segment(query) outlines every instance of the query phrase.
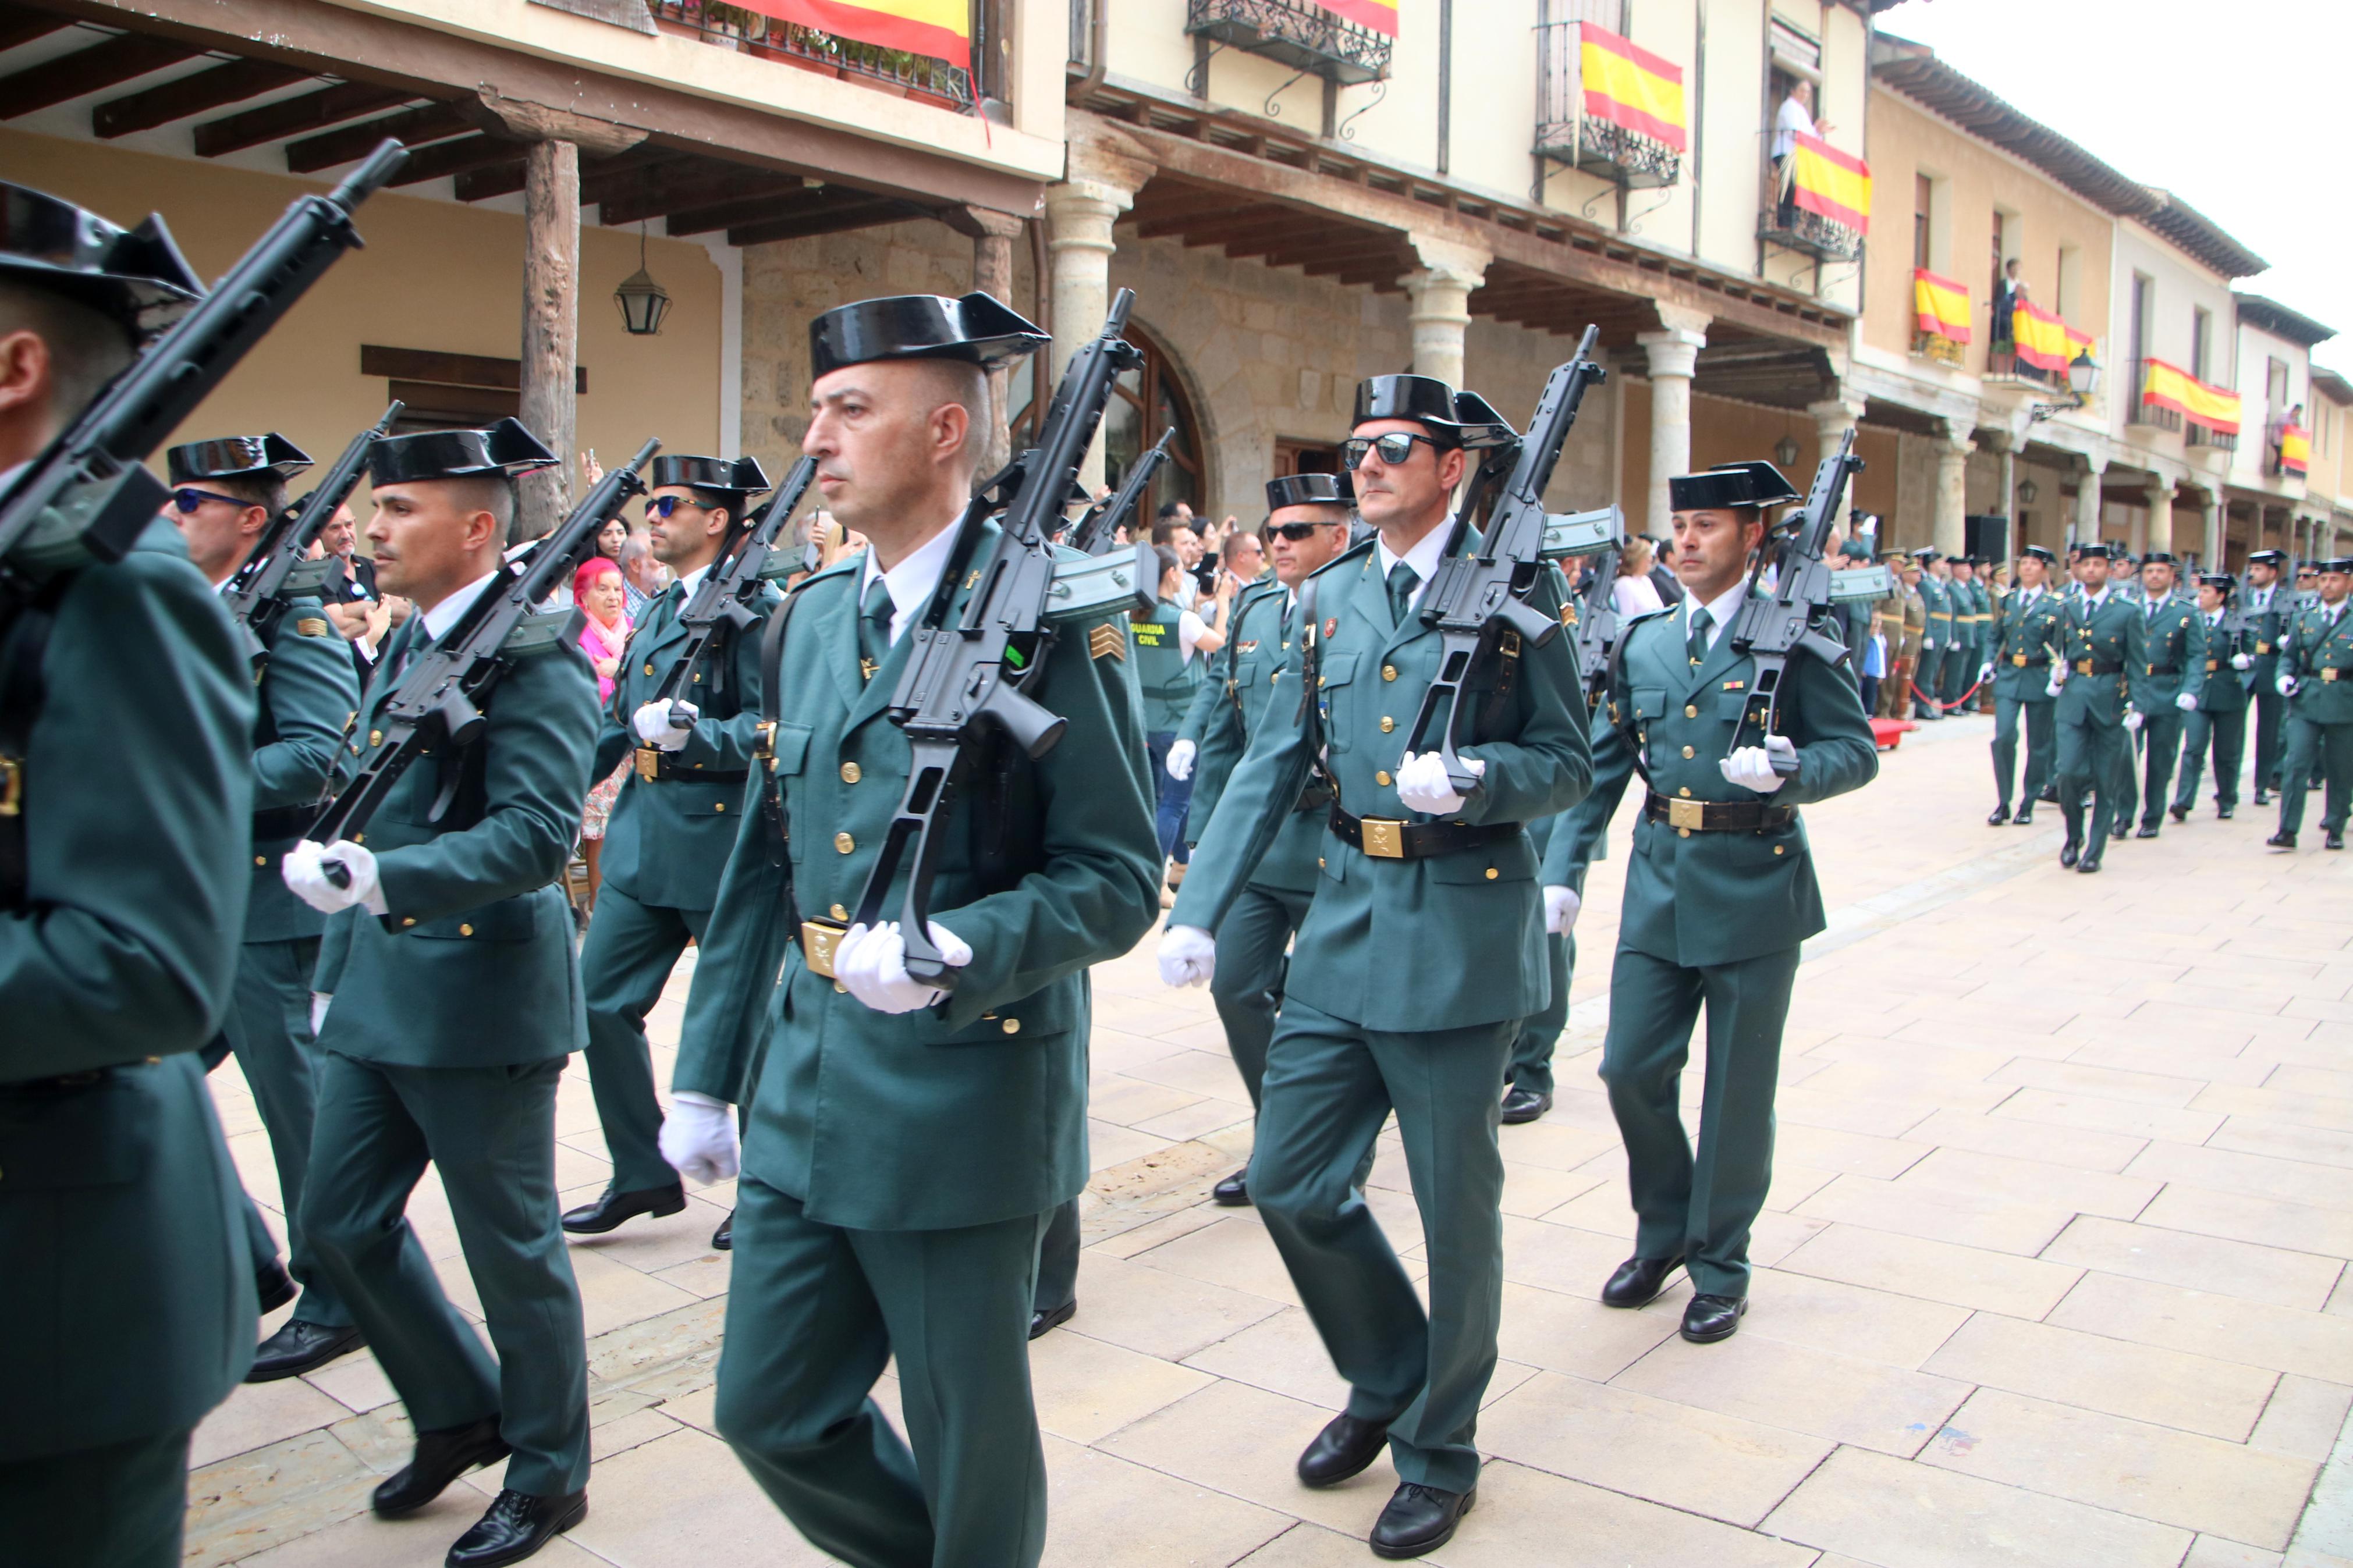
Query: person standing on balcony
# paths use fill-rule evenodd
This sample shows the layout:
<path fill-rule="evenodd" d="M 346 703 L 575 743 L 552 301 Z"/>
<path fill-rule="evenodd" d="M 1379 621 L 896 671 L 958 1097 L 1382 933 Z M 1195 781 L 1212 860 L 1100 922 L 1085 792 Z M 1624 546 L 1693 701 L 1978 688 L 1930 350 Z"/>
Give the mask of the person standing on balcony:
<path fill-rule="evenodd" d="M 2028 296 L 2028 285 L 2020 278 L 2021 261 L 2015 257 L 2004 261 L 1995 282 L 1992 299 L 1988 374 L 2002 375 L 2015 372 L 2014 316 L 2019 304 Z"/>
<path fill-rule="evenodd" d="M 1833 128 L 1828 121 L 1817 121 L 1814 117 L 1814 88 L 1810 81 L 1797 80 L 1777 109 L 1771 144 L 1771 154 L 1777 195 L 1783 226 L 1787 227 L 1795 190 L 1791 163 L 1798 135 L 1826 138 Z"/>

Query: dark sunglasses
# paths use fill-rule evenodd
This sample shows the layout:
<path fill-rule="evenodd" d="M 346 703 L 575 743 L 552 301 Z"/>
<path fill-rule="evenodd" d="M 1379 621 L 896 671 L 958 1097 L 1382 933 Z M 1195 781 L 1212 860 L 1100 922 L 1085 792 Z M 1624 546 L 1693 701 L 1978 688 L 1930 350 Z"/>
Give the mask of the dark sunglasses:
<path fill-rule="evenodd" d="M 649 500 L 645 508 L 645 514 L 649 521 L 657 518 L 668 520 L 678 507 L 685 506 L 706 511 L 716 509 L 686 497 L 666 496 Z"/>
<path fill-rule="evenodd" d="M 194 487 L 180 487 L 172 492 L 172 505 L 183 516 L 193 515 L 206 500 L 217 500 L 240 509 L 255 504 L 237 497 Z"/>
<path fill-rule="evenodd" d="M 1317 529 L 1342 526 L 1336 523 L 1314 521 L 1269 525 L 1269 531 L 1285 540 L 1295 542 L 1303 542 L 1314 536 Z"/>
<path fill-rule="evenodd" d="M 1342 443 L 1340 450 L 1345 468 L 1352 472 L 1359 468 L 1367 452 L 1377 453 L 1384 465 L 1395 467 L 1404 464 L 1410 457 L 1413 443 L 1419 442 L 1431 446 L 1434 453 L 1440 449 L 1439 442 L 1426 436 L 1406 433 L 1390 433 L 1370 438 L 1351 437 Z"/>

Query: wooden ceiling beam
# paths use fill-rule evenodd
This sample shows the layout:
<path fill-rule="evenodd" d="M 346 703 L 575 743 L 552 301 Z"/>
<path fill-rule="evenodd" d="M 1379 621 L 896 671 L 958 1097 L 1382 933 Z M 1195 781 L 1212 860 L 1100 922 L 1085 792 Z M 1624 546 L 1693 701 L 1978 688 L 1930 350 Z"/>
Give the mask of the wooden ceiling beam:
<path fill-rule="evenodd" d="M 290 66 L 263 60 L 237 59 L 146 89 L 100 103 L 92 111 L 93 132 L 102 140 L 152 129 L 309 79 L 309 73 Z"/>
<path fill-rule="evenodd" d="M 800 177 L 722 165 L 707 165 L 689 178 L 664 172 L 657 176 L 651 171 L 636 192 L 619 191 L 599 202 L 600 221 L 609 225 L 625 225 L 761 198 L 773 199 L 806 189 Z"/>
<path fill-rule="evenodd" d="M 747 191 L 731 198 L 671 212 L 665 218 L 665 232 L 671 237 L 684 237 L 744 226 L 771 219 L 789 218 L 806 211 L 822 210 L 830 204 L 810 198 L 816 196 L 798 182 Z"/>
<path fill-rule="evenodd" d="M 857 200 L 839 202 L 807 215 L 741 226 L 728 230 L 728 242 L 738 247 L 808 237 L 933 216 L 917 204 L 893 198 L 860 195 Z"/>
<path fill-rule="evenodd" d="M 64 57 L 0 77 L 0 119 L 13 119 L 104 89 L 197 57 L 201 51 L 181 43 L 147 35 L 122 34 Z"/>
<path fill-rule="evenodd" d="M 388 183 L 394 186 L 406 186 L 438 178 L 455 175 L 514 160 L 521 145 L 511 138 L 480 134 L 436 143 L 414 151 L 407 161 Z"/>
<path fill-rule="evenodd" d="M 292 136 L 319 132 L 351 120 L 394 107 L 416 96 L 405 90 L 348 80 L 325 87 L 317 91 L 202 123 L 194 128 L 195 150 L 201 156 L 213 157 Z"/>
<path fill-rule="evenodd" d="M 410 147 L 412 168 L 426 144 L 473 132 L 477 127 L 453 104 L 440 101 L 340 128 L 290 142 L 284 153 L 290 174 L 317 173 L 366 157 L 385 137 L 396 138 Z M 395 184 L 410 183 L 406 168 Z"/>

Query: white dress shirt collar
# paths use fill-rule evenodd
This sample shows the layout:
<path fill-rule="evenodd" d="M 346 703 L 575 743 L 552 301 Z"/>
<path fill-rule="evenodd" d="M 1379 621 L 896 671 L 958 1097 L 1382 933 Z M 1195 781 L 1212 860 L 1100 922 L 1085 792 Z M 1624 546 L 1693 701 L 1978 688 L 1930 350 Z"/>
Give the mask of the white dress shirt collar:
<path fill-rule="evenodd" d="M 2096 593 L 2085 588 L 2082 595 L 2082 604 L 2087 612 L 2094 611 L 2103 606 L 2111 595 L 2113 585 L 2105 586 Z"/>
<path fill-rule="evenodd" d="M 1416 572 L 1419 581 L 1413 597 L 1409 604 L 1409 610 L 1418 605 L 1440 563 L 1445 545 L 1451 528 L 1451 520 L 1441 520 L 1401 556 L 1392 553 L 1384 535 L 1377 535 L 1377 553 L 1383 582 L 1387 582 L 1392 568 L 1401 561 Z"/>
<path fill-rule="evenodd" d="M 1708 647 L 1711 654 L 1741 608 L 1747 592 L 1747 581 L 1745 574 L 1724 595 L 1704 605 L 1710 617 L 1711 624 L 1707 632 Z M 1693 602 L 1689 597 L 1683 602 L 1687 638 Z"/>
<path fill-rule="evenodd" d="M 454 592 L 430 608 L 419 612 L 427 638 L 437 641 L 459 621 L 501 573 L 496 569 Z"/>
<path fill-rule="evenodd" d="M 715 563 L 707 563 L 702 566 L 699 567 L 678 579 L 681 605 L 687 600 L 691 600 L 700 584 L 712 570 Z"/>
<path fill-rule="evenodd" d="M 859 602 L 862 605 L 875 578 L 881 578 L 894 605 L 890 636 L 894 645 L 912 620 L 919 616 L 935 590 L 956 536 L 956 525 L 952 522 L 890 569 L 882 569 L 871 546 L 866 552 L 859 585 Z"/>

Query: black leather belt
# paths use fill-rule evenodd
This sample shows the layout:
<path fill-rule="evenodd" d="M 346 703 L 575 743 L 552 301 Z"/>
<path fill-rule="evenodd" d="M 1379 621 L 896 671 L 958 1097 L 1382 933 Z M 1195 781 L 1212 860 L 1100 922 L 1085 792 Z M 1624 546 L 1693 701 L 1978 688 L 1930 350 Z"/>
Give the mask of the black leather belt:
<path fill-rule="evenodd" d="M 0 1098 L 26 1098 L 50 1096 L 82 1091 L 111 1080 L 115 1069 L 110 1066 L 70 1074 L 0 1084 Z"/>
<path fill-rule="evenodd" d="M 681 763 L 674 754 L 651 746 L 639 745 L 634 752 L 634 771 L 639 778 L 665 782 L 691 782 L 726 784 L 741 784 L 748 776 L 748 770 L 711 770 Z"/>
<path fill-rule="evenodd" d="M 1354 816 L 1335 804 L 1330 811 L 1329 825 L 1336 837 L 1371 857 L 1393 859 L 1417 859 L 1451 853 L 1514 837 L 1522 831 L 1522 825 L 1515 822 L 1476 826 L 1447 821 L 1418 822 Z"/>
<path fill-rule="evenodd" d="M 2180 665 L 2146 665 L 2146 672 L 2149 677 L 2177 675 L 2182 672 Z"/>
<path fill-rule="evenodd" d="M 2009 661 L 2016 668 L 2035 668 L 2048 665 L 2050 660 L 2047 655 L 2038 658 L 2022 655 L 2010 655 Z"/>
<path fill-rule="evenodd" d="M 1718 803 L 1665 797 L 1653 792 L 1647 795 L 1644 805 L 1645 817 L 1687 831 L 1754 831 L 1784 826 L 1796 819 L 1796 808 L 1759 801 Z"/>
<path fill-rule="evenodd" d="M 2073 661 L 2073 667 L 2076 674 L 2094 676 L 2114 675 L 2122 672 L 2123 667 L 2120 662 L 2081 659 Z"/>
<path fill-rule="evenodd" d="M 301 837 L 318 818 L 322 808 L 316 805 L 277 808 L 255 812 L 252 817 L 251 836 L 255 844 Z"/>

